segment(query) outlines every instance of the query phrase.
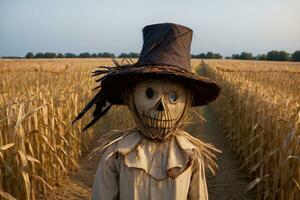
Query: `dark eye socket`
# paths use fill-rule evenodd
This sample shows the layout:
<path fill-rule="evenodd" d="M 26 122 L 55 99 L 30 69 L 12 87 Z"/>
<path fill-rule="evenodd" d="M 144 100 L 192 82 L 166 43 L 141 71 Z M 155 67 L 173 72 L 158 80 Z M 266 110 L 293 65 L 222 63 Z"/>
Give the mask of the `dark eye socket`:
<path fill-rule="evenodd" d="M 178 98 L 176 93 L 174 92 L 170 92 L 169 95 L 169 99 L 172 103 L 176 103 L 176 102 Z"/>
<path fill-rule="evenodd" d="M 145 92 L 146 95 L 148 99 L 151 99 L 153 97 L 154 93 L 153 89 L 151 88 L 147 88 Z"/>

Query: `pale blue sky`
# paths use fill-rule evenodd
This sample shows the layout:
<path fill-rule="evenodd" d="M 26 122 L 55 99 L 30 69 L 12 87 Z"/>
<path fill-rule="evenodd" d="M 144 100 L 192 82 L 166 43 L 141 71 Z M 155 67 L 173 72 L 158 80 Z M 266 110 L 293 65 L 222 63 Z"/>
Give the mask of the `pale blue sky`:
<path fill-rule="evenodd" d="M 140 52 L 142 44 L 142 28 L 146 25 L 161 22 L 173 22 L 188 26 L 194 30 L 194 36 L 192 46 L 192 53 L 196 54 L 209 51 L 218 52 L 225 56 L 244 51 L 254 52 L 254 54 L 263 53 L 273 49 L 293 52 L 300 49 L 300 0 L 146 0 L 59 0 L 0 0 L 0 56 L 23 56 L 29 51 L 36 52 L 71 52 L 75 53 L 86 52 L 101 52 L 106 51 L 118 54 L 122 52 Z"/>

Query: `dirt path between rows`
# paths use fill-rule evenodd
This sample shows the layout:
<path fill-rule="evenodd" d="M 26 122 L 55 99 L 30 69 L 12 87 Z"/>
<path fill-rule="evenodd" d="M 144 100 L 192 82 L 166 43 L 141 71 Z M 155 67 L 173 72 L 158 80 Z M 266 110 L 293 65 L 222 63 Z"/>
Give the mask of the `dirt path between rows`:
<path fill-rule="evenodd" d="M 215 177 L 209 174 L 207 176 L 207 181 L 210 200 L 227 200 L 231 199 L 240 200 L 251 200 L 256 198 L 253 192 L 244 192 L 247 185 L 250 181 L 246 176 L 246 172 L 239 171 L 240 164 L 234 154 L 230 149 L 230 146 L 218 125 L 216 119 L 208 105 L 197 110 L 208 122 L 192 123 L 187 127 L 187 131 L 207 142 L 214 144 L 219 149 L 224 153 L 218 155 L 217 165 L 220 165 Z M 75 200 L 91 199 L 91 190 L 96 170 L 98 165 L 99 159 L 89 160 L 86 157 L 89 152 L 85 152 L 82 157 L 79 170 L 74 174 L 66 178 L 57 186 L 54 189 L 46 198 L 52 200 L 66 199 Z M 91 144 L 91 149 L 96 146 L 96 142 Z M 199 118 L 194 117 L 193 121 L 199 121 Z M 93 141 L 97 141 L 96 137 Z"/>
<path fill-rule="evenodd" d="M 215 176 L 211 175 L 211 173 L 207 173 L 207 182 L 209 194 L 209 200 L 251 200 L 256 198 L 255 191 L 251 191 L 245 192 L 246 188 L 250 181 L 245 171 L 240 171 L 239 169 L 241 165 L 237 159 L 236 155 L 232 151 L 230 148 L 230 145 L 218 124 L 216 118 L 213 113 L 209 106 L 204 106 L 196 111 L 203 116 L 207 121 L 197 124 L 192 125 L 188 128 L 190 133 L 206 142 L 213 144 L 213 145 L 223 152 L 217 156 L 217 163 L 219 168 Z"/>

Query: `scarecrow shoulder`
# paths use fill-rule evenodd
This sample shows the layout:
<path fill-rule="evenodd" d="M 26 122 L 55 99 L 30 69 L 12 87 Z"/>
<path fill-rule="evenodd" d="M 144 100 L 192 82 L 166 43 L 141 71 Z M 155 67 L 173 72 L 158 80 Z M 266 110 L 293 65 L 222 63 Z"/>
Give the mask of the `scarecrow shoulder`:
<path fill-rule="evenodd" d="M 104 154 L 112 154 L 118 152 L 124 155 L 135 149 L 136 147 L 139 143 L 141 139 L 141 138 L 140 134 L 136 131 L 131 131 L 129 132 L 123 132 L 118 134 L 120 135 L 115 135 L 115 136 L 110 142 L 106 142 L 106 144 L 103 148 Z"/>
<path fill-rule="evenodd" d="M 181 149 L 186 150 L 193 150 L 198 148 L 193 143 L 192 141 L 191 143 L 191 138 L 195 141 L 199 142 L 197 141 L 200 139 L 196 138 L 195 138 L 188 133 L 184 131 L 181 131 L 180 129 L 180 135 L 179 133 L 176 137 L 177 142 L 181 148 Z"/>
<path fill-rule="evenodd" d="M 198 161 L 202 161 L 202 164 L 207 168 L 214 174 L 217 169 L 216 158 L 216 154 L 219 153 L 223 153 L 213 145 L 202 141 L 198 138 L 196 138 L 186 132 L 182 131 L 181 131 L 179 135 L 177 137 L 177 141 L 182 149 L 188 151 L 192 150 L 194 153 L 195 159 L 196 157 Z"/>
<path fill-rule="evenodd" d="M 136 131 L 128 134 L 124 137 L 118 141 L 117 146 L 117 151 L 124 155 L 124 154 L 128 154 L 128 153 L 136 148 L 140 142 L 142 138 L 141 138 L 140 134 Z"/>

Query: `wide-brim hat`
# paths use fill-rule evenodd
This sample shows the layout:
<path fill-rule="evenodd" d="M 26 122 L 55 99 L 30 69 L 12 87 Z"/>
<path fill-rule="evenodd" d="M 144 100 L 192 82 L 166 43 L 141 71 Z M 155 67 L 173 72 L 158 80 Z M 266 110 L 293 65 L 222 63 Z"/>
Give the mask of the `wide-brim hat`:
<path fill-rule="evenodd" d="M 192 105 L 193 107 L 198 106 L 205 105 L 215 100 L 219 93 L 220 89 L 215 82 L 211 81 L 205 77 L 196 74 L 189 71 L 184 70 L 174 66 L 159 65 L 143 66 L 129 66 L 124 69 L 114 71 L 114 73 L 108 74 L 106 78 L 101 81 L 102 88 L 107 97 L 108 102 L 117 105 L 124 105 L 125 101 L 122 94 L 128 88 L 132 87 L 138 83 L 149 79 L 170 80 L 182 83 L 186 87 L 192 91 L 193 95 Z"/>
<path fill-rule="evenodd" d="M 94 118 L 91 123 L 87 125 L 85 129 L 89 127 L 94 123 L 108 111 L 111 105 L 124 105 L 125 101 L 123 93 L 130 87 L 134 87 L 137 83 L 148 79 L 169 80 L 175 81 L 181 83 L 193 92 L 192 106 L 198 106 L 205 105 L 215 100 L 219 94 L 220 88 L 216 83 L 203 76 L 193 73 L 191 69 L 190 56 L 191 44 L 193 32 L 190 28 L 181 25 L 170 23 L 163 23 L 146 26 L 143 30 L 143 47 L 137 62 L 124 65 L 115 62 L 116 66 L 112 67 L 103 66 L 94 72 L 93 76 L 101 75 L 101 78 L 97 80 L 101 85 L 97 87 L 101 89 L 77 117 L 74 121 L 80 119 L 86 111 L 96 104 L 96 108 L 93 114 Z"/>

